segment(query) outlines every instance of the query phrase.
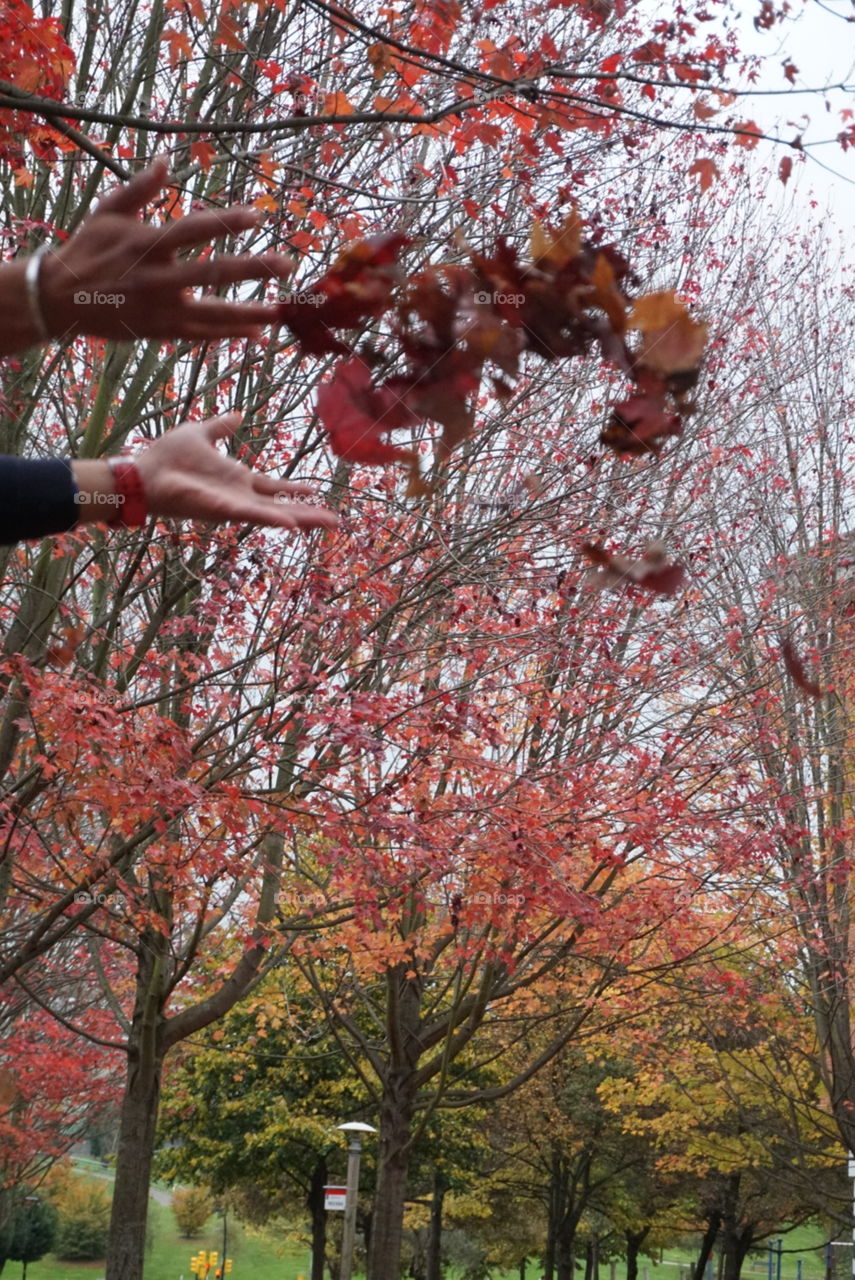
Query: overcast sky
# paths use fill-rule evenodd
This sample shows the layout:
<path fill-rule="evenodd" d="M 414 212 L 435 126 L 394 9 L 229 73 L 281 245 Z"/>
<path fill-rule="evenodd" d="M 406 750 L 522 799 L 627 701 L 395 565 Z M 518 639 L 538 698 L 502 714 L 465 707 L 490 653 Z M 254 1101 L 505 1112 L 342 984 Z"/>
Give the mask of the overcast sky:
<path fill-rule="evenodd" d="M 745 119 L 754 119 L 764 130 L 790 140 L 801 132 L 805 143 L 834 140 L 810 149 L 808 162 L 800 163 L 796 153 L 780 149 L 780 156 L 791 154 L 796 162 L 788 186 L 795 201 L 809 200 L 812 194 L 850 236 L 850 243 L 855 241 L 855 145 L 844 153 L 835 136 L 855 121 L 855 3 L 851 0 L 793 0 L 793 16 L 767 31 L 756 31 L 752 22 L 760 8 L 760 0 L 746 0 L 739 26 L 742 49 L 762 59 L 762 68 L 756 89 L 781 91 L 773 94 L 758 93 L 745 100 Z M 777 171 L 778 153 L 767 144 L 761 144 L 763 161 Z M 782 63 L 788 58 L 798 69 L 792 91 L 784 76 Z M 836 83 L 847 83 L 849 92 L 835 89 L 815 95 L 798 90 L 824 88 Z M 854 115 L 847 123 L 840 115 L 847 107 Z"/>

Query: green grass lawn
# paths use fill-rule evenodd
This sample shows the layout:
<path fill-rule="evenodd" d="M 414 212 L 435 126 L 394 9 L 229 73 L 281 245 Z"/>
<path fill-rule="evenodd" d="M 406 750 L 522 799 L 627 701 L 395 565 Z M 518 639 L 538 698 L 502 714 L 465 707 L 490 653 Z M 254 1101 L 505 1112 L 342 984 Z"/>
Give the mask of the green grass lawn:
<path fill-rule="evenodd" d="M 222 1221 L 213 1216 L 204 1232 L 192 1240 L 185 1240 L 177 1231 L 172 1213 L 168 1207 L 151 1203 L 149 1217 L 149 1247 L 146 1254 L 145 1269 L 146 1280 L 189 1280 L 194 1280 L 190 1268 L 190 1258 L 201 1249 L 222 1251 Z M 234 1262 L 231 1280 L 296 1280 L 300 1275 L 308 1279 L 309 1256 L 291 1253 L 278 1258 L 274 1246 L 229 1221 L 229 1255 Z M 84 1263 L 60 1262 L 51 1256 L 28 1266 L 28 1280 L 98 1280 L 104 1275 L 104 1262 Z M 17 1264 L 9 1263 L 6 1270 L 10 1280 L 17 1280 Z"/>
<path fill-rule="evenodd" d="M 195 1280 L 190 1270 L 190 1258 L 200 1250 L 222 1252 L 222 1220 L 213 1216 L 200 1236 L 188 1241 L 179 1235 L 170 1208 L 151 1201 L 144 1280 Z M 233 1260 L 232 1280 L 308 1280 L 310 1265 L 309 1252 L 282 1247 L 229 1220 L 228 1254 Z M 802 1263 L 800 1280 L 825 1280 L 821 1231 L 805 1226 L 785 1236 L 780 1280 L 799 1280 L 798 1260 Z M 104 1262 L 84 1263 L 61 1262 L 50 1256 L 28 1267 L 28 1280 L 100 1280 L 104 1275 Z M 681 1270 L 693 1263 L 693 1253 L 674 1248 L 665 1250 L 662 1262 L 642 1258 L 640 1265 L 640 1280 L 681 1280 Z M 768 1280 L 765 1252 L 749 1258 L 743 1270 L 743 1280 Z M 600 1280 L 625 1280 L 625 1266 L 619 1262 L 613 1268 L 607 1263 L 600 1266 Z M 837 1275 L 850 1277 L 851 1251 L 837 1248 Z M 93 1174 L 102 1169 L 95 1161 L 79 1162 L 82 1173 Z M 496 1270 L 492 1280 L 518 1280 L 518 1271 L 504 1273 Z M 18 1264 L 8 1263 L 5 1273 L 9 1280 L 19 1280 Z M 533 1261 L 527 1271 L 528 1280 L 537 1280 L 541 1272 Z M 455 1280 L 456 1272 L 449 1271 L 449 1280 Z"/>

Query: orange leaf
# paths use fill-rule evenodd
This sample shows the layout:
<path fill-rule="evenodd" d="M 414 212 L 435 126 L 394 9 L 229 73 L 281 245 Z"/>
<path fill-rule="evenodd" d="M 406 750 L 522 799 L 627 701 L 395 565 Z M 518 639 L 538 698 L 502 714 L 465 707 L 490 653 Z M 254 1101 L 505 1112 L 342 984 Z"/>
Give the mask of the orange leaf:
<path fill-rule="evenodd" d="M 267 192 L 255 198 L 252 205 L 256 208 L 266 212 L 274 213 L 278 212 L 279 205 L 275 198 Z"/>
<path fill-rule="evenodd" d="M 189 59 L 192 55 L 192 47 L 189 36 L 184 32 L 171 28 L 165 28 L 161 39 L 168 44 L 170 67 L 174 70 L 182 58 Z"/>
<path fill-rule="evenodd" d="M 207 172 L 211 167 L 212 161 L 216 153 L 216 149 L 213 143 L 204 140 L 200 140 L 192 143 L 190 147 L 190 153 L 193 160 L 198 161 L 203 169 Z"/>
<path fill-rule="evenodd" d="M 626 312 L 624 298 L 615 285 L 615 276 L 613 268 L 604 254 L 600 253 L 597 257 L 591 279 L 594 291 L 593 301 L 607 313 L 616 334 L 623 334 L 626 327 Z"/>
<path fill-rule="evenodd" d="M 336 115 L 346 115 L 353 114 L 355 108 L 344 93 L 336 92 L 325 96 L 323 104 L 323 114 Z"/>
<path fill-rule="evenodd" d="M 706 191 L 719 176 L 719 171 L 713 160 L 707 157 L 703 157 L 696 160 L 688 170 L 689 175 L 699 175 L 701 190 Z"/>
<path fill-rule="evenodd" d="M 380 79 L 394 69 L 394 62 L 389 44 L 381 41 L 370 45 L 367 51 L 369 62 L 372 68 L 375 78 Z"/>

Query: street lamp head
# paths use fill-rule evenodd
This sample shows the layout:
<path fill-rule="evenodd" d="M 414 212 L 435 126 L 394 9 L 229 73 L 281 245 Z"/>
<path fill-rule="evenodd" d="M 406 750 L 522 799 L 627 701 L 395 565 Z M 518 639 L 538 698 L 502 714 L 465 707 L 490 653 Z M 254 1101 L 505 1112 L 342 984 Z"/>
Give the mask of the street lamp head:
<path fill-rule="evenodd" d="M 337 1129 L 352 1133 L 377 1133 L 378 1131 L 375 1127 L 363 1122 L 355 1121 L 344 1123 L 336 1126 Z"/>

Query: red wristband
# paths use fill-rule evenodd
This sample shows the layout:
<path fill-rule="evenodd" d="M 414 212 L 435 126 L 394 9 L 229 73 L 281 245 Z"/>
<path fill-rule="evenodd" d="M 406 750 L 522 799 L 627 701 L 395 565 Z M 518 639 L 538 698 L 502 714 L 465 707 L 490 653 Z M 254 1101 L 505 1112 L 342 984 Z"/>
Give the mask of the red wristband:
<path fill-rule="evenodd" d="M 116 515 L 109 523 L 114 526 L 139 527 L 145 524 L 148 514 L 146 506 L 142 478 L 134 462 L 124 458 L 108 458 L 113 473 L 117 503 Z"/>

